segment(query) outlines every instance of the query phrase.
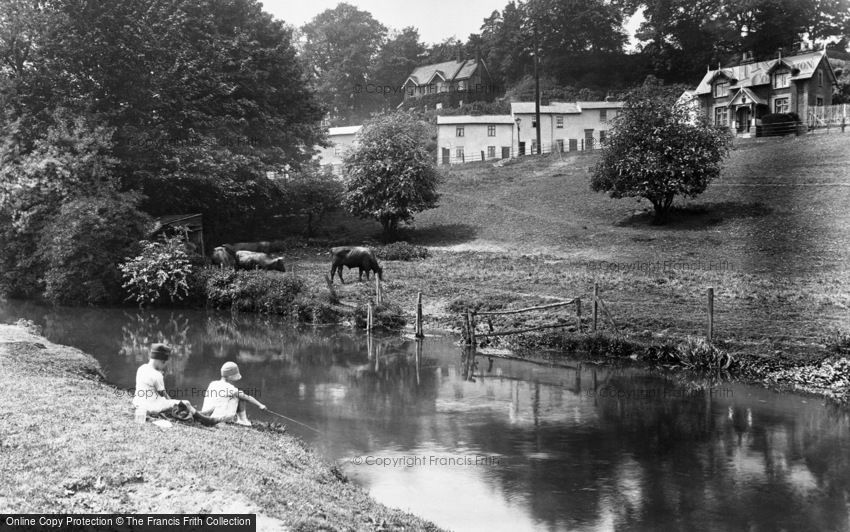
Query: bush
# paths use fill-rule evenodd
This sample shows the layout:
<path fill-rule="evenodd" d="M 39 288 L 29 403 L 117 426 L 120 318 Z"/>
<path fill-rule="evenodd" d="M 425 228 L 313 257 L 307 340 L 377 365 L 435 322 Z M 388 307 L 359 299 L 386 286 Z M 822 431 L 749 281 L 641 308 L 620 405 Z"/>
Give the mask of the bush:
<path fill-rule="evenodd" d="M 385 260 L 409 261 L 428 258 L 430 254 L 429 250 L 425 247 L 413 245 L 407 242 L 402 241 L 389 244 L 376 249 L 377 258 Z"/>
<path fill-rule="evenodd" d="M 140 305 L 162 303 L 167 297 L 170 302 L 181 301 L 189 295 L 189 277 L 192 271 L 189 258 L 184 245 L 185 240 L 183 235 L 174 235 L 158 241 L 141 241 L 142 252 L 137 256 L 126 260 L 120 267 L 125 280 L 123 286 L 129 295 L 126 299 L 133 299 Z"/>
<path fill-rule="evenodd" d="M 245 312 L 256 312 L 270 314 L 291 315 L 294 308 L 293 304 L 298 296 L 304 291 L 305 287 L 304 281 L 290 275 L 284 275 L 278 272 L 262 271 L 236 271 L 229 288 L 230 309 Z M 221 283 L 221 278 L 216 281 Z"/>
<path fill-rule="evenodd" d="M 702 338 L 689 337 L 686 341 L 681 343 L 678 347 L 675 354 L 677 364 L 689 369 L 700 370 L 727 370 L 733 365 L 734 361 L 730 355 Z"/>
<path fill-rule="evenodd" d="M 118 264 L 129 253 L 133 252 L 139 239 L 143 237 L 149 218 L 135 208 L 136 198 L 126 195 L 115 194 L 106 196 L 74 199 L 63 204 L 58 213 L 47 226 L 40 241 L 38 254 L 47 267 L 44 276 L 44 297 L 55 304 L 99 304 L 119 302 L 122 298 L 121 275 Z"/>
<path fill-rule="evenodd" d="M 337 323 L 342 315 L 329 299 L 327 295 L 303 294 L 298 296 L 294 302 L 292 314 L 295 319 L 302 322 L 317 324 Z"/>
<path fill-rule="evenodd" d="M 791 134 L 797 132 L 797 127 L 800 122 L 799 116 L 795 113 L 773 113 L 765 115 L 761 118 L 761 132 L 762 136 L 779 136 Z"/>

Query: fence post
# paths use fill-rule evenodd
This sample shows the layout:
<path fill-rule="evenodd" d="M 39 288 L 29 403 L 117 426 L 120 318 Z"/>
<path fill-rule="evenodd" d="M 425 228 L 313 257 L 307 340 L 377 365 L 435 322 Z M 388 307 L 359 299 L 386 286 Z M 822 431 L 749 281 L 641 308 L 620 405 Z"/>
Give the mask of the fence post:
<path fill-rule="evenodd" d="M 373 304 L 371 299 L 368 304 L 367 311 L 367 319 L 366 330 L 371 332 L 373 325 Z"/>
<path fill-rule="evenodd" d="M 576 301 L 576 315 L 577 325 L 579 333 L 583 332 L 582 329 L 582 315 L 581 300 L 578 296 L 575 301 Z"/>
<path fill-rule="evenodd" d="M 417 301 L 416 321 L 415 334 L 416 338 L 424 338 L 423 329 L 423 325 L 422 300 L 422 296 L 421 292 L 418 292 Z"/>
<path fill-rule="evenodd" d="M 467 311 L 464 315 L 464 322 L 466 337 L 466 344 L 469 345 L 471 337 L 470 332 L 470 312 L 468 308 Z"/>
<path fill-rule="evenodd" d="M 475 330 L 475 321 L 474 312 L 468 309 L 469 335 L 469 341 L 474 353 L 476 345 Z"/>
<path fill-rule="evenodd" d="M 380 279 L 376 274 L 375 278 L 376 292 L 376 303 L 377 305 L 381 305 L 383 304 L 382 295 L 381 283 Z"/>
<path fill-rule="evenodd" d="M 714 291 L 711 286 L 707 291 L 707 312 L 708 316 L 707 339 L 708 343 L 712 343 L 713 339 L 714 315 Z"/>
<path fill-rule="evenodd" d="M 592 319 L 592 331 L 595 332 L 597 331 L 598 319 L 598 297 L 599 289 L 598 282 L 594 282 L 593 300 Z"/>

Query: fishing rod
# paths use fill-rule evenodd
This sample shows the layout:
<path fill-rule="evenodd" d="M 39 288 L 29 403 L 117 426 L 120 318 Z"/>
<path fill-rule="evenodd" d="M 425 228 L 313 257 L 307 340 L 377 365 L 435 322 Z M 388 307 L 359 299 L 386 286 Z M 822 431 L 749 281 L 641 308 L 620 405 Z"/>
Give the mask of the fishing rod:
<path fill-rule="evenodd" d="M 286 416 L 270 410 L 266 408 L 266 412 L 277 416 L 297 424 L 303 426 L 320 434 L 323 434 L 320 430 L 296 420 Z"/>

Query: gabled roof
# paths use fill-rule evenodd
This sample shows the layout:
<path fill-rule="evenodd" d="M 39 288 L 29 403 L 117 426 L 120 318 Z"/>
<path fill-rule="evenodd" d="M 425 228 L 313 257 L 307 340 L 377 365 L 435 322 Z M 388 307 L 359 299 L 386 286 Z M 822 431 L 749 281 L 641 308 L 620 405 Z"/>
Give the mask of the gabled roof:
<path fill-rule="evenodd" d="M 482 62 L 474 60 L 466 60 L 462 61 L 449 61 L 435 64 L 419 66 L 410 74 L 405 84 L 412 82 L 416 85 L 422 85 L 430 83 L 434 76 L 438 74 L 446 81 L 457 81 L 467 79 L 471 77 Z"/>
<path fill-rule="evenodd" d="M 740 105 L 744 103 L 742 98 L 746 97 L 752 102 L 763 105 L 767 105 L 767 101 L 760 97 L 754 93 L 748 88 L 742 86 L 738 91 L 733 98 L 727 105 L 728 108 L 734 105 Z"/>
<path fill-rule="evenodd" d="M 735 82 L 730 84 L 732 88 L 751 87 L 770 83 L 770 73 L 779 66 L 785 66 L 791 69 L 793 80 L 807 79 L 811 78 L 821 61 L 826 58 L 826 51 L 815 51 L 766 61 L 756 62 L 730 67 L 707 71 L 696 90 L 698 95 L 711 94 L 711 85 L 718 76 L 724 76 Z M 831 66 L 827 69 L 832 72 Z"/>
<path fill-rule="evenodd" d="M 618 109 L 624 106 L 624 101 L 578 101 L 577 104 L 580 110 L 583 109 Z"/>
<path fill-rule="evenodd" d="M 540 105 L 540 114 L 578 114 L 582 112 L 577 103 L 563 102 L 550 102 L 550 105 Z M 535 114 L 535 102 L 511 102 L 511 114 Z"/>
<path fill-rule="evenodd" d="M 515 123 L 513 117 L 509 115 L 456 115 L 452 116 L 437 116 L 437 124 L 440 125 L 488 124 L 507 124 L 512 126 Z"/>

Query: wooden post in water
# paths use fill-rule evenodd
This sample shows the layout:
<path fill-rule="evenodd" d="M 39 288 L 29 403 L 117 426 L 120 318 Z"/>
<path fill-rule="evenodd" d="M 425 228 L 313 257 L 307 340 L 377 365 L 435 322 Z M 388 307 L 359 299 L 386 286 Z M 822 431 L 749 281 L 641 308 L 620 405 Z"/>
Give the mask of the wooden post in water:
<path fill-rule="evenodd" d="M 373 304 L 371 299 L 368 304 L 367 311 L 367 319 L 366 330 L 371 332 L 373 327 Z"/>
<path fill-rule="evenodd" d="M 582 313 L 581 304 L 581 299 L 578 297 L 574 298 L 576 309 L 576 320 L 577 330 L 582 333 L 582 320 L 581 311 Z"/>
<path fill-rule="evenodd" d="M 598 301 L 599 289 L 598 282 L 594 282 L 593 298 L 592 321 L 592 331 L 595 332 L 597 331 L 598 319 Z"/>
<path fill-rule="evenodd" d="M 418 292 L 417 301 L 416 319 L 415 334 L 416 338 L 424 338 L 423 327 L 422 296 L 421 292 Z"/>
<path fill-rule="evenodd" d="M 707 337 L 707 342 L 712 343 L 713 339 L 714 317 L 714 292 L 713 287 L 709 287 L 707 293 L 707 312 L 708 316 Z"/>
<path fill-rule="evenodd" d="M 376 274 L 375 278 L 376 292 L 376 302 L 379 306 L 383 304 L 382 296 L 381 283 L 380 279 Z"/>

